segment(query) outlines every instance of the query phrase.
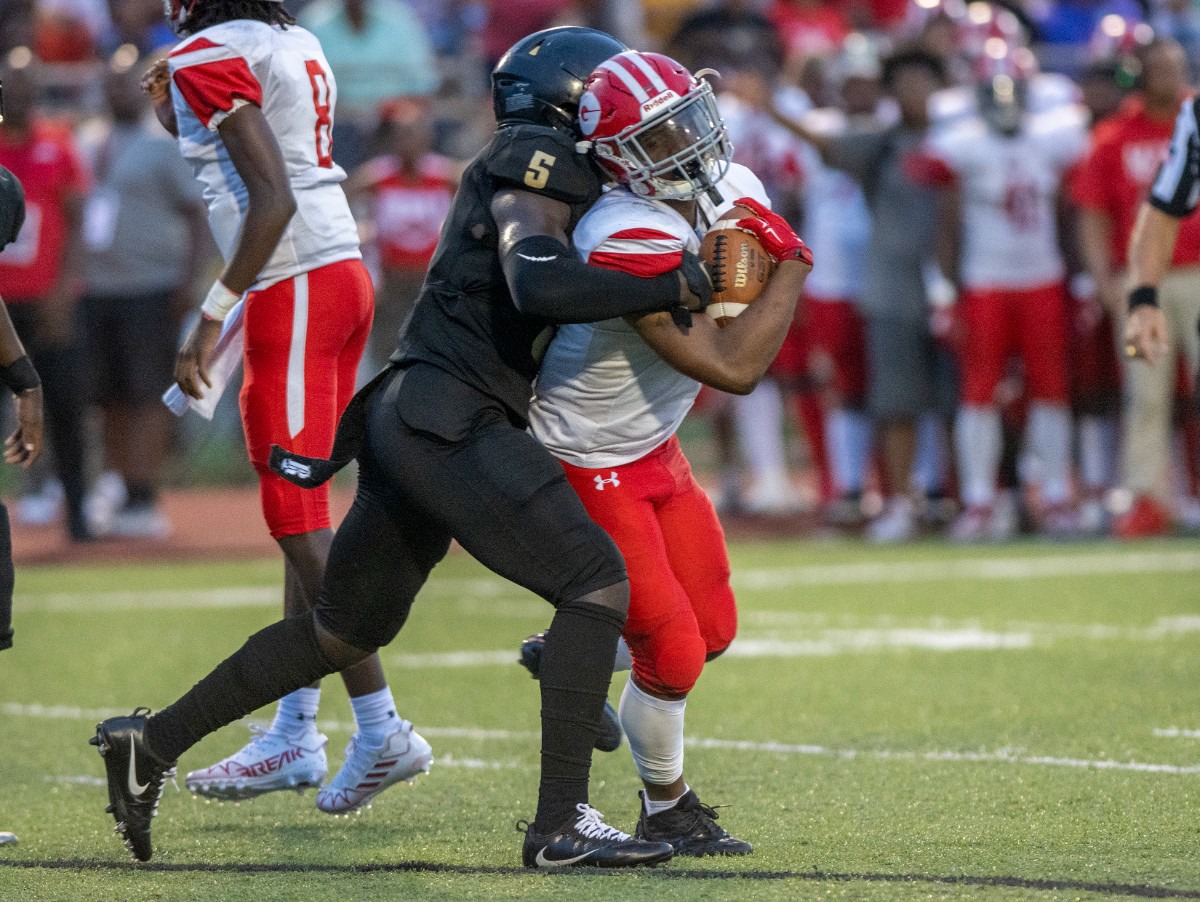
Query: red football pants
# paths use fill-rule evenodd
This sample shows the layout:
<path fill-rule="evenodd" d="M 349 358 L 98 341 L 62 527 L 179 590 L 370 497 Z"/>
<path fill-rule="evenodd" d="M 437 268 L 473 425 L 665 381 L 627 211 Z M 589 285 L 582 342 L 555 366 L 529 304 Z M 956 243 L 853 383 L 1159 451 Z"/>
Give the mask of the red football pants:
<path fill-rule="evenodd" d="M 568 478 L 592 518 L 612 537 L 625 559 L 631 590 L 630 606 L 624 633 L 633 655 L 633 672 L 640 687 L 654 694 L 681 698 L 692 689 L 708 658 L 725 650 L 735 636 L 737 621 L 735 601 L 730 584 L 730 569 L 723 531 L 709 499 L 695 480 L 675 436 L 638 461 L 612 468 L 586 469 L 562 462 Z"/>
<path fill-rule="evenodd" d="M 969 290 L 963 293 L 960 308 L 965 333 L 960 360 L 962 371 L 962 401 L 967 404 L 985 406 L 995 404 L 995 392 L 1004 374 L 1005 364 L 1011 354 L 1019 352 L 1024 364 L 1029 399 L 1064 404 L 1068 401 L 1067 359 L 1069 315 L 1067 294 L 1062 285 L 1055 284 L 1027 290 Z"/>
<path fill-rule="evenodd" d="M 293 485 L 270 471 L 268 463 L 272 443 L 307 456 L 329 457 L 338 421 L 354 393 L 357 368 L 371 327 L 373 311 L 373 291 L 368 272 L 359 260 L 345 260 L 314 270 L 249 294 L 245 307 L 245 371 L 240 403 L 249 457 L 259 477 L 261 503 L 265 519 L 274 539 L 330 527 L 329 484 L 310 491 Z"/>

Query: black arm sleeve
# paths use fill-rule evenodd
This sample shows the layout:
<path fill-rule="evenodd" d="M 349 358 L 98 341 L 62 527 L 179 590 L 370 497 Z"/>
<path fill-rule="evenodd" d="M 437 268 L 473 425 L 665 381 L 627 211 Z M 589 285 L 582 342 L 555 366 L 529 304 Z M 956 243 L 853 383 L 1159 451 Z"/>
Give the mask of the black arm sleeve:
<path fill-rule="evenodd" d="M 530 236 L 516 243 L 505 256 L 502 265 L 515 306 L 521 313 L 559 324 L 592 322 L 638 313 L 669 310 L 679 306 L 680 282 L 675 270 L 649 279 L 586 264 L 559 241 L 549 236 Z"/>

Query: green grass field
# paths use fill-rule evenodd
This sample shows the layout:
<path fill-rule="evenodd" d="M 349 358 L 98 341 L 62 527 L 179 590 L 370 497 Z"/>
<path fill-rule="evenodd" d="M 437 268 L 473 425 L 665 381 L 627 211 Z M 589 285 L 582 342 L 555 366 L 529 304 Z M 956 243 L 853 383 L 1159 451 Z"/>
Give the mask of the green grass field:
<path fill-rule="evenodd" d="M 106 816 L 101 760 L 86 742 L 99 716 L 169 703 L 252 631 L 274 618 L 281 567 L 275 562 L 138 567 L 23 569 L 18 576 L 17 647 L 0 658 L 0 828 L 18 833 L 20 845 L 0 847 L 0 899 L 560 899 L 904 899 L 1094 899 L 1133 896 L 1200 898 L 1200 548 L 1194 540 L 1129 546 L 1020 545 L 1002 549 L 953 549 L 936 545 L 881 551 L 854 544 L 762 543 L 732 548 L 742 625 L 735 647 L 704 674 L 689 704 L 687 778 L 708 803 L 722 805 L 721 823 L 757 846 L 749 859 L 680 860 L 644 873 L 546 875 L 521 871 L 515 820 L 532 816 L 536 788 L 537 692 L 515 660 L 519 640 L 548 622 L 549 608 L 458 554 L 440 567 L 385 661 L 401 711 L 436 746 L 431 774 L 385 793 L 361 816 L 334 820 L 314 810 L 312 795 L 278 794 L 238 806 L 207 804 L 169 786 L 155 827 L 156 855 L 151 866 L 131 865 Z M 617 826 L 632 831 L 637 813 L 636 776 L 625 747 L 594 762 L 592 801 Z M 330 680 L 321 709 L 333 768 L 340 764 L 351 718 L 342 687 Z M 208 764 L 243 744 L 246 730 L 237 724 L 206 740 L 182 760 L 180 771 Z"/>

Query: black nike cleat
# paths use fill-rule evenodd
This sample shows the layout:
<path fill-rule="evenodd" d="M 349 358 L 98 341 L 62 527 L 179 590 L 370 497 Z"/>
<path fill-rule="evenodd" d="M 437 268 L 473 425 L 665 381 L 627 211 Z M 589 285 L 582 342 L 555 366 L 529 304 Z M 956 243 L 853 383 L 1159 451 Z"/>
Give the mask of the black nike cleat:
<path fill-rule="evenodd" d="M 636 839 L 604 823 L 602 814 L 583 802 L 575 806 L 579 813 L 556 831 L 540 836 L 534 833 L 532 825 L 522 821 L 518 823 L 518 829 L 525 832 L 522 854 L 523 864 L 530 868 L 590 867 L 612 868 L 652 866 L 668 861 L 674 854 L 670 843 Z"/>
<path fill-rule="evenodd" d="M 646 815 L 644 801 L 635 833 L 636 838 L 648 841 L 659 841 L 669 843 L 677 855 L 699 857 L 714 855 L 746 855 L 753 851 L 752 845 L 731 835 L 716 823 L 718 815 L 714 809 L 702 803 L 690 788 L 672 808 L 654 815 Z M 645 793 L 639 792 L 639 798 Z"/>
<path fill-rule="evenodd" d="M 606 699 L 600 722 L 600 731 L 594 743 L 596 749 L 603 752 L 611 752 L 620 747 L 623 739 L 623 733 L 617 712 L 610 702 Z M 545 642 L 545 631 L 528 637 L 522 642 L 518 662 L 528 670 L 534 679 L 539 679 L 540 661 Z"/>
<path fill-rule="evenodd" d="M 136 861 L 147 861 L 152 857 L 151 821 L 156 815 L 166 779 L 175 775 L 175 764 L 161 761 L 147 746 L 144 729 L 150 709 L 138 708 L 130 716 L 110 718 L 96 725 L 96 735 L 89 740 L 89 744 L 95 745 L 104 759 L 110 805 L 105 809 L 116 819 L 116 830 Z"/>

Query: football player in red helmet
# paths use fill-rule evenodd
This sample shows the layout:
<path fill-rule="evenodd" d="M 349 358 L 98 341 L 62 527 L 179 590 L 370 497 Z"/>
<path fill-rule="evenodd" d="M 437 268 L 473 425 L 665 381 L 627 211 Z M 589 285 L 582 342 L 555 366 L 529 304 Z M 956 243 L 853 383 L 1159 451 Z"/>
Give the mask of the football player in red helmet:
<path fill-rule="evenodd" d="M 636 195 L 663 200 L 688 201 L 711 189 L 729 171 L 732 149 L 710 85 L 675 61 L 661 54 L 628 51 L 603 62 L 588 81 L 580 101 L 579 126 L 601 168 Z"/>
<path fill-rule="evenodd" d="M 711 502 L 696 482 L 674 434 L 703 384 L 744 395 L 753 389 L 779 351 L 812 261 L 811 253 L 783 219 L 769 210 L 763 185 L 746 167 L 731 163 L 731 148 L 709 86 L 675 61 L 657 54 L 627 51 L 602 62 L 587 81 L 579 107 L 580 133 L 590 141 L 595 160 L 619 183 L 583 215 L 571 236 L 576 254 L 592 265 L 649 277 L 670 270 L 684 254 L 695 251 L 710 223 L 746 212 L 737 225 L 754 234 L 779 265 L 758 299 L 722 329 L 708 316 L 698 316 L 684 329 L 667 311 L 612 318 L 593 324 L 565 324 L 558 329 L 542 360 L 530 413 L 530 432 L 555 455 L 591 517 L 609 534 L 624 557 L 630 584 L 629 611 L 623 634 L 632 653 L 632 674 L 621 695 L 620 718 L 644 789 L 636 837 L 670 843 L 676 855 L 743 855 L 752 851 L 750 843 L 729 834 L 684 779 L 684 709 L 705 664 L 725 651 L 736 633 L 736 609 L 723 534 Z M 526 667 L 543 636 L 527 639 L 521 654 Z"/>

